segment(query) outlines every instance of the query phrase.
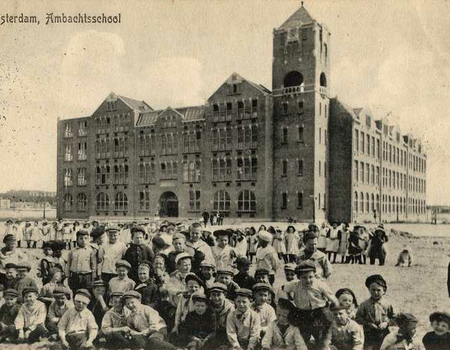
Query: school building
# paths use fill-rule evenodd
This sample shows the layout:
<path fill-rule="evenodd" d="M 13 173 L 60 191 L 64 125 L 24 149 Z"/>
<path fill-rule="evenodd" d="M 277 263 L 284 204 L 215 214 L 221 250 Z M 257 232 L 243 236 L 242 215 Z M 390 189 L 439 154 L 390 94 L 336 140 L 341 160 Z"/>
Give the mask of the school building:
<path fill-rule="evenodd" d="M 272 91 L 234 72 L 208 99 L 205 105 L 179 108 L 170 106 L 161 110 L 154 110 L 149 103 L 110 93 L 91 116 L 58 120 L 58 143 L 57 216 L 65 218 L 105 218 L 119 220 L 129 220 L 159 215 L 163 217 L 199 218 L 205 209 L 244 220 L 284 220 L 290 217 L 305 222 L 331 220 L 351 222 L 420 221 L 426 219 L 426 155 L 419 139 L 401 132 L 400 128 L 376 116 L 367 108 L 351 108 L 329 94 L 331 62 L 330 52 L 331 38 L 325 25 L 315 21 L 303 6 L 273 32 Z"/>

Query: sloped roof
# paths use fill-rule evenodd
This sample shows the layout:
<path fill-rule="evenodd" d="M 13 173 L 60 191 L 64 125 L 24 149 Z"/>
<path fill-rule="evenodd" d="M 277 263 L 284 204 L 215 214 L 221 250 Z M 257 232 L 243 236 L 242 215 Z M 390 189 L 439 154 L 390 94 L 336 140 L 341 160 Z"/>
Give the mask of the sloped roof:
<path fill-rule="evenodd" d="M 302 5 L 299 9 L 286 20 L 279 28 L 280 29 L 285 29 L 289 28 L 291 24 L 301 22 L 301 24 L 305 24 L 314 21 L 314 20 L 308 12 Z"/>
<path fill-rule="evenodd" d="M 152 111 L 148 113 L 141 113 L 137 121 L 136 126 L 144 126 L 153 125 L 156 121 L 160 113 L 160 111 Z"/>
<path fill-rule="evenodd" d="M 193 106 L 191 107 L 173 108 L 169 107 L 163 110 L 152 111 L 140 114 L 137 121 L 136 126 L 139 127 L 151 126 L 155 124 L 158 118 L 164 113 L 169 110 L 173 110 L 181 115 L 183 121 L 187 121 L 204 120 L 204 112 L 205 106 Z"/>
<path fill-rule="evenodd" d="M 144 101 L 140 101 L 129 98 L 123 96 L 117 95 L 118 99 L 119 98 L 131 108 L 137 110 L 142 111 L 149 110 L 153 110 L 151 106 L 150 106 Z"/>
<path fill-rule="evenodd" d="M 177 108 L 176 111 L 183 115 L 183 120 L 185 121 L 189 121 L 200 120 L 204 119 L 204 113 L 205 107 L 203 106 L 193 106 L 195 107 Z"/>
<path fill-rule="evenodd" d="M 360 112 L 364 109 L 362 108 L 354 108 L 353 110 L 355 114 L 359 117 Z"/>

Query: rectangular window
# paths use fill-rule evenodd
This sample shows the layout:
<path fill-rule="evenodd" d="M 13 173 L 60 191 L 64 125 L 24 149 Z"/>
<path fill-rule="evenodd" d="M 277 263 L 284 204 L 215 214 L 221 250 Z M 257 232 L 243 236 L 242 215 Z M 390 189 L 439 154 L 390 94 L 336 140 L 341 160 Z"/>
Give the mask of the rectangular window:
<path fill-rule="evenodd" d="M 87 143 L 85 142 L 81 142 L 83 143 L 78 143 L 78 160 L 86 160 L 87 158 Z"/>
<path fill-rule="evenodd" d="M 368 163 L 366 163 L 366 179 L 365 181 L 367 184 L 370 183 L 370 167 Z"/>
<path fill-rule="evenodd" d="M 287 197 L 287 193 L 285 192 L 282 193 L 282 198 L 281 209 L 286 209 L 287 207 L 287 201 L 288 203 Z"/>
<path fill-rule="evenodd" d="M 288 164 L 287 160 L 282 160 L 282 177 L 286 177 L 287 175 L 287 170 Z"/>
<path fill-rule="evenodd" d="M 303 176 L 303 160 L 299 160 L 297 161 L 298 163 L 298 176 Z"/>
<path fill-rule="evenodd" d="M 356 128 L 355 130 L 355 137 L 354 141 L 355 147 L 355 151 L 359 152 L 359 132 Z"/>
<path fill-rule="evenodd" d="M 199 212 L 201 207 L 200 198 L 200 191 L 198 190 L 190 190 L 189 193 L 189 211 L 194 212 Z"/>
<path fill-rule="evenodd" d="M 358 161 L 355 160 L 354 163 L 354 181 L 358 181 L 359 179 L 358 164 L 359 164 Z"/>
<path fill-rule="evenodd" d="M 302 209 L 303 207 L 303 193 L 299 192 L 298 194 L 297 192 L 297 207 L 298 209 Z"/>
<path fill-rule="evenodd" d="M 299 126 L 298 129 L 298 142 L 299 142 L 303 143 L 304 141 L 304 128 L 303 126 Z"/>
<path fill-rule="evenodd" d="M 64 137 L 67 138 L 73 137 L 72 129 L 71 124 L 67 123 L 66 124 L 65 126 Z"/>
<path fill-rule="evenodd" d="M 372 157 L 375 157 L 375 139 L 376 138 L 372 137 L 372 148 L 371 146 L 372 150 Z"/>
<path fill-rule="evenodd" d="M 322 140 L 322 130 L 323 129 L 319 128 L 319 144 L 321 144 Z"/>
<path fill-rule="evenodd" d="M 86 168 L 78 168 L 77 171 L 77 185 L 80 186 L 86 186 L 87 184 L 86 172 Z"/>
<path fill-rule="evenodd" d="M 72 149 L 72 145 L 70 144 L 66 144 L 65 147 L 65 151 L 64 160 L 67 161 L 72 161 L 73 159 Z"/>
<path fill-rule="evenodd" d="M 371 156 L 370 155 L 370 152 L 371 138 L 369 134 L 367 134 L 366 147 L 367 155 Z"/>
<path fill-rule="evenodd" d="M 80 121 L 78 124 L 78 136 L 82 137 L 87 135 L 87 121 Z"/>
<path fill-rule="evenodd" d="M 365 152 L 365 135 L 361 130 L 360 139 L 360 151 L 363 155 Z"/>
<path fill-rule="evenodd" d="M 304 113 L 304 103 L 303 101 L 299 101 L 298 104 L 298 112 L 300 115 Z"/>
<path fill-rule="evenodd" d="M 319 163 L 319 176 L 322 176 L 322 164 L 320 160 Z"/>
<path fill-rule="evenodd" d="M 288 142 L 288 128 L 284 127 L 282 130 L 282 142 L 283 144 L 287 144 Z"/>
<path fill-rule="evenodd" d="M 360 162 L 360 182 L 364 183 L 364 163 L 362 162 Z"/>

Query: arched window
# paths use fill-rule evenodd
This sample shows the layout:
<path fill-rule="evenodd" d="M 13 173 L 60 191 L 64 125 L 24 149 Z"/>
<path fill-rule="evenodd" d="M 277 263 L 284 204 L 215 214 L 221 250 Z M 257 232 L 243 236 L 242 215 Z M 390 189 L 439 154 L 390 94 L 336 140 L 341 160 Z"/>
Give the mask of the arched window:
<path fill-rule="evenodd" d="M 125 194 L 122 192 L 118 192 L 115 197 L 115 210 L 121 211 L 125 211 L 128 210 L 128 200 L 126 194 Z"/>
<path fill-rule="evenodd" d="M 377 212 L 380 212 L 380 197 L 377 193 L 376 200 L 376 208 Z"/>
<path fill-rule="evenodd" d="M 371 194 L 371 212 L 374 212 L 375 208 L 375 199 L 374 194 Z"/>
<path fill-rule="evenodd" d="M 389 196 L 388 199 L 388 213 L 389 213 L 393 212 L 391 210 L 391 196 Z"/>
<path fill-rule="evenodd" d="M 284 78 L 284 87 L 288 87 L 299 86 L 303 83 L 303 77 L 301 73 L 296 71 L 292 71 L 288 73 L 287 73 L 285 77 Z"/>
<path fill-rule="evenodd" d="M 64 197 L 64 207 L 66 211 L 72 210 L 73 203 L 73 199 L 72 195 L 68 193 Z"/>
<path fill-rule="evenodd" d="M 77 197 L 77 210 L 80 211 L 86 211 L 87 209 L 87 197 L 85 193 L 79 193 Z"/>
<path fill-rule="evenodd" d="M 327 82 L 326 75 L 323 73 L 321 73 L 320 78 L 320 86 L 325 87 L 327 87 Z"/>
<path fill-rule="evenodd" d="M 230 211 L 230 198 L 229 194 L 225 191 L 224 190 L 220 190 L 214 193 L 214 200 L 213 207 L 215 211 Z"/>
<path fill-rule="evenodd" d="M 358 213 L 358 194 L 356 191 L 354 194 L 354 212 L 357 213 Z"/>
<path fill-rule="evenodd" d="M 238 211 L 249 212 L 255 212 L 256 210 L 256 199 L 255 195 L 252 191 L 248 190 L 244 190 L 239 193 L 238 200 Z"/>
<path fill-rule="evenodd" d="M 359 208 L 361 213 L 364 213 L 364 196 L 363 192 L 360 192 L 360 208 Z"/>
<path fill-rule="evenodd" d="M 369 195 L 370 194 L 366 193 L 366 213 L 370 213 L 370 202 Z"/>
<path fill-rule="evenodd" d="M 97 210 L 107 211 L 109 208 L 109 198 L 107 194 L 102 192 L 98 194 L 96 200 L 96 204 Z"/>

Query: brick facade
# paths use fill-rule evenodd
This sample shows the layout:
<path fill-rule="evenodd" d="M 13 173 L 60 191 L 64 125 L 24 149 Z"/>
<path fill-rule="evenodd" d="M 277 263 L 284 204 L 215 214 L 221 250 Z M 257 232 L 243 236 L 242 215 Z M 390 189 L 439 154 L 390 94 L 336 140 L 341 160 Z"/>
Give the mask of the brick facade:
<path fill-rule="evenodd" d="M 425 218 L 426 158 L 419 140 L 400 133 L 399 129 L 382 120 L 377 120 L 367 108 L 351 109 L 335 98 L 330 98 L 330 34 L 326 27 L 315 20 L 302 7 L 273 32 L 273 52 L 272 91 L 233 73 L 208 99 L 205 105 L 181 108 L 154 110 L 146 103 L 111 93 L 91 116 L 58 121 L 58 216 L 68 218 L 104 217 L 122 219 L 152 217 L 158 213 L 162 216 L 200 218 L 202 210 L 219 211 L 229 217 L 239 217 L 245 220 L 281 220 L 292 217 L 304 222 L 330 220 L 361 222 L 368 221 L 420 220 Z"/>

